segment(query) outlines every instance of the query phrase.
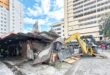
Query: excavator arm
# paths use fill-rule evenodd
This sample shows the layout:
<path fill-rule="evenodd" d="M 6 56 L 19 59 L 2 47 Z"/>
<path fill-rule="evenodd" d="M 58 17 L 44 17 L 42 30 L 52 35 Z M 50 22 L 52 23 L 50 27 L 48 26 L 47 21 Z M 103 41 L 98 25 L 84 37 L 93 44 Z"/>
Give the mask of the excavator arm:
<path fill-rule="evenodd" d="M 67 43 L 75 39 L 76 39 L 80 46 L 83 53 L 85 54 L 89 53 L 88 52 L 87 44 L 80 38 L 80 34 L 78 33 L 74 33 L 76 34 L 73 34 L 65 40 L 65 43 Z M 93 53 L 92 49 L 91 52 Z"/>

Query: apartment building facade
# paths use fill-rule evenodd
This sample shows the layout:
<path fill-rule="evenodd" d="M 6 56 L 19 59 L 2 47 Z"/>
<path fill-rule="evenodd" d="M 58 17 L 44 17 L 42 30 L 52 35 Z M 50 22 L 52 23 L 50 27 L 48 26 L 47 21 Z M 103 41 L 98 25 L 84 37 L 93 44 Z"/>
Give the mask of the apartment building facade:
<path fill-rule="evenodd" d="M 5 33 L 9 31 L 9 25 L 8 27 L 9 21 L 9 4 L 8 0 L 0 0 L 0 31 L 1 35 L 3 33 Z"/>
<path fill-rule="evenodd" d="M 56 23 L 55 23 L 51 25 L 51 29 L 57 33 L 57 34 L 63 38 L 64 38 L 64 22 L 58 22 Z"/>
<path fill-rule="evenodd" d="M 23 21 L 23 5 L 17 0 L 9 0 L 9 10 L 10 8 L 9 14 L 10 26 L 10 30 L 8 31 L 16 33 L 18 32 L 21 32 L 22 31 Z"/>
<path fill-rule="evenodd" d="M 102 18 L 110 14 L 110 0 L 65 0 L 64 3 L 64 20 L 65 24 L 64 22 L 65 26 L 64 24 L 65 37 L 67 37 L 72 34 L 78 32 L 82 35 L 93 35 L 98 41 L 100 36 L 99 31 L 100 31 L 99 27 L 101 22 L 103 21 Z"/>
<path fill-rule="evenodd" d="M 20 32 L 22 31 L 23 19 L 23 11 L 22 4 L 17 0 L 0 0 L 0 35 L 13 32 L 15 33 Z"/>

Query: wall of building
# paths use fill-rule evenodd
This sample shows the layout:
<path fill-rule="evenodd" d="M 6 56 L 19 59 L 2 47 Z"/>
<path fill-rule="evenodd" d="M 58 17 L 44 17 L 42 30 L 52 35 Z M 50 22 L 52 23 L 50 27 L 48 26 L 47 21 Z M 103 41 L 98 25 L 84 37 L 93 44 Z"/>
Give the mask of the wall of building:
<path fill-rule="evenodd" d="M 22 31 L 23 19 L 23 7 L 21 3 L 17 0 L 10 0 L 10 32 L 15 32 L 13 33 L 21 32 Z"/>
<path fill-rule="evenodd" d="M 53 31 L 54 31 L 60 36 L 64 38 L 64 22 L 57 22 L 59 23 L 54 23 L 51 27 Z"/>
<path fill-rule="evenodd" d="M 14 33 L 21 32 L 22 31 L 23 19 L 23 7 L 21 3 L 17 0 L 0 0 L 0 36 L 3 34 L 14 32 Z"/>
<path fill-rule="evenodd" d="M 68 36 L 68 20 L 67 15 L 68 17 L 67 11 L 68 13 L 67 9 L 68 11 L 67 6 L 67 0 L 64 0 L 64 37 L 67 38 Z"/>
<path fill-rule="evenodd" d="M 9 9 L 9 0 L 0 0 L 0 6 L 5 7 L 3 8 Z"/>
<path fill-rule="evenodd" d="M 64 34 L 68 36 L 72 34 L 72 33 L 79 32 L 83 35 L 91 35 L 91 33 L 94 37 L 99 38 L 99 26 L 101 21 L 102 23 L 102 20 L 101 20 L 104 16 L 109 15 L 110 11 L 110 0 L 65 0 L 64 4 L 65 8 L 64 7 L 65 14 L 63 15 L 65 15 L 64 19 L 65 23 L 65 28 L 64 28 L 66 33 Z M 77 24 L 76 22 L 77 20 Z"/>
<path fill-rule="evenodd" d="M 8 0 L 0 0 L 0 34 L 1 34 L 5 33 L 9 31 L 9 24 L 8 26 L 9 20 L 9 4 Z"/>

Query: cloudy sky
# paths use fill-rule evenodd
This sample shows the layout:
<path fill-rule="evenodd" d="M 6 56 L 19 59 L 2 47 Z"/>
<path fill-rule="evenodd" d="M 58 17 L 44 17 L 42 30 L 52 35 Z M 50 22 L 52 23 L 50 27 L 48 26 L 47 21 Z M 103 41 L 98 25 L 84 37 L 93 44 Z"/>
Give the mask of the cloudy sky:
<path fill-rule="evenodd" d="M 40 27 L 41 31 L 46 31 L 50 29 L 50 25 L 53 23 L 58 22 L 62 20 L 63 20 L 64 15 L 63 14 L 63 4 L 64 0 L 21 0 L 19 1 L 23 4 L 24 10 L 24 27 L 23 25 L 24 29 L 24 32 L 31 31 L 32 27 L 36 20 L 40 21 L 39 22 Z"/>

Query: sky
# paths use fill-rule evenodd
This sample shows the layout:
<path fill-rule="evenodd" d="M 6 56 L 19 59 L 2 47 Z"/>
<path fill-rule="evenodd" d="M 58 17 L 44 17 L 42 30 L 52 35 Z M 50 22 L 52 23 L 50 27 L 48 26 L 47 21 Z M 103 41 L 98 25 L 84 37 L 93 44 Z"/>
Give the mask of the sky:
<path fill-rule="evenodd" d="M 21 0 L 19 1 L 23 4 L 24 14 L 24 19 L 23 32 L 27 32 L 31 31 L 34 23 L 38 20 L 40 30 L 42 31 L 46 31 L 50 30 L 50 25 L 54 24 L 53 23 L 62 21 L 64 17 L 64 13 L 63 15 L 64 11 L 63 8 L 64 0 Z"/>

